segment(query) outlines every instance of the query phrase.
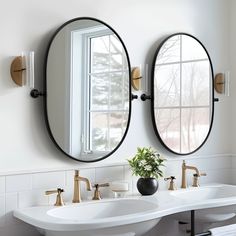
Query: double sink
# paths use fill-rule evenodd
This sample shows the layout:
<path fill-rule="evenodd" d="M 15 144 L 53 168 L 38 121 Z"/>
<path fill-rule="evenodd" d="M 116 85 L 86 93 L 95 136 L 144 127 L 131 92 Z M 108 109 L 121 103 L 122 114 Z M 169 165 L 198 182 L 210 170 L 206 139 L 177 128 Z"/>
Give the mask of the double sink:
<path fill-rule="evenodd" d="M 106 236 L 110 235 L 121 236 L 136 236 L 143 235 L 157 224 L 162 217 L 169 215 L 176 215 L 176 217 L 184 217 L 185 212 L 192 210 L 212 212 L 209 216 L 209 221 L 220 221 L 234 217 L 236 211 L 233 207 L 228 207 L 236 204 L 236 186 L 219 184 L 213 184 L 196 188 L 190 188 L 173 191 L 160 191 L 152 196 L 134 196 L 129 198 L 115 199 L 111 199 L 96 201 L 84 202 L 77 204 L 66 205 L 61 207 L 44 206 L 32 207 L 24 209 L 19 209 L 14 212 L 14 216 L 34 226 L 43 234 L 47 236 Z M 220 212 L 215 211 L 220 208 Z"/>

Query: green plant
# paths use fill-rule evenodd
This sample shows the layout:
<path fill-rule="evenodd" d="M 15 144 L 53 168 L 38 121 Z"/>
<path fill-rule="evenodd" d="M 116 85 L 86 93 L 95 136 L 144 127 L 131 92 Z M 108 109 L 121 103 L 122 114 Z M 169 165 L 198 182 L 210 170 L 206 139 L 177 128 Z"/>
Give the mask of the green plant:
<path fill-rule="evenodd" d="M 130 166 L 133 173 L 133 175 L 139 176 L 145 178 L 156 178 L 163 177 L 163 171 L 159 168 L 164 166 L 163 162 L 165 161 L 156 150 L 155 150 L 150 147 L 149 148 L 145 147 L 142 148 L 138 147 L 137 149 L 137 153 L 136 154 L 132 159 L 128 160 Z"/>

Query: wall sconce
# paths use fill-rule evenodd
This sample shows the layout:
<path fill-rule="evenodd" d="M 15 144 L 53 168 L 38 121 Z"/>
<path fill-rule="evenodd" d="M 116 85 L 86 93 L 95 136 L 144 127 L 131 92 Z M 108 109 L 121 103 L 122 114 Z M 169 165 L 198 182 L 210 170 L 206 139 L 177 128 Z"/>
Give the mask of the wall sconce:
<path fill-rule="evenodd" d="M 142 77 L 141 75 L 141 71 L 140 67 L 135 67 L 132 69 L 131 76 L 131 80 L 132 88 L 133 86 L 134 90 L 138 90 L 136 91 L 140 90 L 141 86 L 141 81 Z"/>
<path fill-rule="evenodd" d="M 231 72 L 227 71 L 224 73 L 219 73 L 215 75 L 214 86 L 217 93 L 223 94 L 227 96 L 229 96 L 230 73 Z"/>
<path fill-rule="evenodd" d="M 17 85 L 22 86 L 28 86 L 32 89 L 30 93 L 30 95 L 34 98 L 38 98 L 36 97 L 44 95 L 36 89 L 34 89 L 34 52 L 32 51 L 28 52 L 26 52 L 22 53 L 22 55 L 15 58 L 14 59 L 11 64 L 10 71 L 12 79 Z"/>
<path fill-rule="evenodd" d="M 34 86 L 34 52 L 33 51 L 26 53 L 22 53 L 22 55 L 17 57 L 12 61 L 10 71 L 12 79 L 17 85 L 22 86 L 27 85 L 31 87 L 32 89 Z"/>

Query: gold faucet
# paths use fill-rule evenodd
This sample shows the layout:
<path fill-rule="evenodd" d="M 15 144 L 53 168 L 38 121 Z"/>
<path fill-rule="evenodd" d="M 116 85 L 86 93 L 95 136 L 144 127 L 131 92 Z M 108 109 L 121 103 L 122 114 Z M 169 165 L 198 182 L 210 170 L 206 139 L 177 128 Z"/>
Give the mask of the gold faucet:
<path fill-rule="evenodd" d="M 192 166 L 187 166 L 185 162 L 185 159 L 182 164 L 182 181 L 181 188 L 186 188 L 187 186 L 186 175 L 186 171 L 187 169 L 194 170 L 196 172 L 196 176 L 200 177 L 200 173 L 199 171 L 196 167 Z"/>
<path fill-rule="evenodd" d="M 80 181 L 81 181 L 85 182 L 87 186 L 87 190 L 90 191 L 92 190 L 91 184 L 89 180 L 87 178 L 79 176 L 79 170 L 75 170 L 74 181 L 74 191 L 73 198 L 72 202 L 74 203 L 78 203 L 81 202 L 81 196 Z"/>

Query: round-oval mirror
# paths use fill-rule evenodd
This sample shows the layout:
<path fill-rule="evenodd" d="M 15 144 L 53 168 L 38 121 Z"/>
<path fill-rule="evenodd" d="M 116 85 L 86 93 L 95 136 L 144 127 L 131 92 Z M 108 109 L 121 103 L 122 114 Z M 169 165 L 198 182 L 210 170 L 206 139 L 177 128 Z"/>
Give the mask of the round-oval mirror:
<path fill-rule="evenodd" d="M 172 35 L 162 42 L 156 53 L 153 64 L 152 79 L 152 119 L 155 132 L 161 143 L 170 151 L 176 154 L 185 155 L 193 153 L 197 150 L 204 144 L 208 137 L 212 126 L 214 109 L 213 71 L 211 60 L 207 51 L 201 42 L 194 37 L 184 33 L 180 33 Z"/>
<path fill-rule="evenodd" d="M 56 31 L 49 44 L 46 61 L 45 72 L 45 89 L 46 93 L 45 106 L 46 121 L 51 138 L 59 149 L 68 156 L 77 160 L 87 162 L 97 161 L 103 159 L 113 153 L 120 145 L 124 139 L 128 129 L 130 119 L 131 105 L 130 64 L 128 54 L 124 44 L 118 34 L 109 26 L 105 23 L 99 20 L 85 17 L 87 18 L 77 18 L 65 23 Z"/>

